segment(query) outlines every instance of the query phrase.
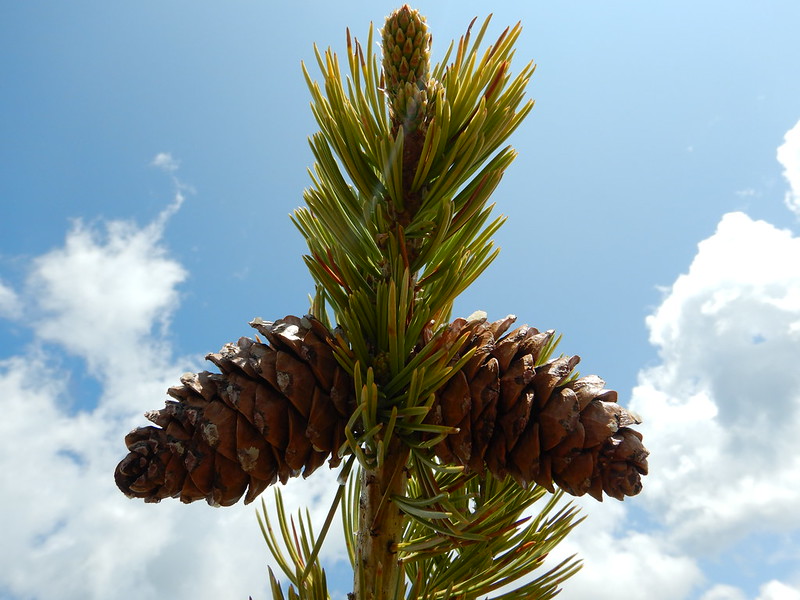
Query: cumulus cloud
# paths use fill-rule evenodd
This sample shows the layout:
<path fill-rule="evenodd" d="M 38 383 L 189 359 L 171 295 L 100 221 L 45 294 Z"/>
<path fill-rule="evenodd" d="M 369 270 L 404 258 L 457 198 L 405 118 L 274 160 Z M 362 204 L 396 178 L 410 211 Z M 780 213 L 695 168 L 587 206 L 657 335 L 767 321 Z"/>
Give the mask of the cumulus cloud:
<path fill-rule="evenodd" d="M 179 264 L 165 256 L 165 250 L 159 243 L 162 232 L 160 227 L 139 228 L 131 222 L 116 221 L 92 227 L 76 220 L 63 246 L 35 259 L 28 281 L 28 295 L 35 300 L 34 330 L 39 339 L 59 344 L 72 353 L 85 358 L 93 369 L 118 369 L 130 358 L 128 350 L 137 349 L 145 339 L 155 334 L 153 326 L 165 327 L 178 302 L 177 285 L 185 280 L 187 273 Z M 118 351 L 109 355 L 109 344 L 112 340 Z"/>
<path fill-rule="evenodd" d="M 784 139 L 784 143 L 777 149 L 777 159 L 784 169 L 783 174 L 789 185 L 789 190 L 786 192 L 785 201 L 786 206 L 800 218 L 800 120 L 793 128 L 786 133 Z"/>
<path fill-rule="evenodd" d="M 761 587 L 759 597 L 755 600 L 800 600 L 800 587 L 791 587 L 777 580 L 773 580 Z"/>
<path fill-rule="evenodd" d="M 754 600 L 800 600 L 800 588 L 795 588 L 776 580 L 771 580 L 760 587 L 758 596 Z M 748 600 L 746 593 L 739 588 L 732 586 L 719 584 L 714 586 L 703 595 L 700 600 Z"/>
<path fill-rule="evenodd" d="M 610 500 L 600 504 L 590 498 L 580 498 L 573 501 L 581 507 L 585 520 L 563 541 L 552 555 L 552 565 L 572 555 L 576 555 L 583 560 L 582 569 L 564 584 L 564 596 L 581 600 L 614 600 L 624 595 L 651 600 L 672 600 L 688 598 L 691 591 L 703 582 L 703 574 L 696 561 L 674 548 L 664 536 L 646 533 L 634 524 L 628 504 Z"/>
<path fill-rule="evenodd" d="M 722 584 L 715 585 L 703 595 L 700 600 L 747 600 L 745 593 L 740 589 L 733 586 Z"/>
<path fill-rule="evenodd" d="M 18 294 L 2 287 L 6 315 L 18 301 L 26 306 L 25 322 L 31 324 L 31 337 L 24 348 L 0 359 L 0 437 L 3 447 L 0 457 L 5 492 L 0 496 L 4 543 L 0 547 L 0 597 L 77 599 L 108 598 L 266 598 L 269 555 L 257 525 L 254 506 L 213 509 L 202 502 L 187 506 L 168 500 L 156 506 L 125 498 L 112 481 L 115 464 L 125 455 L 123 436 L 134 426 L 146 424 L 142 412 L 163 405 L 166 388 L 176 383 L 181 373 L 206 367 L 196 358 L 175 357 L 164 335 L 179 302 L 179 287 L 189 274 L 167 253 L 162 240 L 164 224 L 183 198 L 178 198 L 151 224 L 141 227 L 125 221 L 74 223 L 62 246 L 31 261 L 27 283 Z M 335 473 L 323 469 L 299 486 L 287 486 L 284 496 L 291 509 L 309 501 L 317 523 L 323 517 L 335 487 Z M 61 366 L 64 353 L 83 361 L 101 386 L 99 396 L 75 407 L 69 396 L 70 371 Z"/>
<path fill-rule="evenodd" d="M 738 213 L 724 214 L 714 234 L 700 243 L 689 270 L 668 287 L 660 305 L 647 320 L 651 343 L 659 349 L 659 363 L 641 371 L 630 405 L 646 419 L 641 428 L 650 451 L 650 470 L 642 495 L 629 503 L 586 506 L 587 520 L 565 541 L 560 557 L 576 551 L 585 560 L 584 569 L 565 585 L 567 593 L 576 598 L 615 598 L 620 589 L 635 589 L 637 597 L 689 599 L 701 594 L 701 600 L 795 600 L 800 592 L 796 558 L 800 553 L 800 457 L 796 441 L 800 418 L 800 239 L 789 231 Z M 800 216 L 800 122 L 788 134 L 777 154 L 790 187 L 785 204 Z M 735 572 L 730 573 L 731 581 L 708 581 L 700 566 L 708 559 L 743 561 L 749 566 L 748 586 L 759 591 L 757 597 L 743 590 Z M 746 556 L 735 557 L 737 544 L 747 546 Z M 766 540 L 767 551 L 749 540 Z M 787 572 L 796 580 L 793 584 L 781 579 Z"/>
<path fill-rule="evenodd" d="M 20 305 L 30 312 L 31 340 L 23 352 L 0 359 L 0 438 L 6 451 L 0 453 L 0 469 L 13 492 L 0 495 L 0 512 L 7 517 L 0 553 L 0 596 L 14 598 L 228 598 L 265 597 L 268 554 L 256 526 L 253 507 L 214 508 L 168 502 L 155 506 L 125 499 L 114 487 L 112 470 L 124 452 L 121 439 L 130 428 L 143 423 L 142 411 L 162 405 L 165 390 L 183 371 L 202 368 L 196 359 L 175 357 L 164 335 L 179 301 L 179 288 L 189 274 L 168 255 L 162 240 L 165 225 L 184 200 L 178 180 L 175 200 L 150 224 L 140 228 L 130 222 L 74 223 L 62 246 L 34 260 L 24 289 L 15 291 L 0 282 L 0 316 L 17 318 Z M 782 537 L 769 556 L 749 554 L 746 559 L 758 564 L 758 600 L 799 600 L 799 574 L 791 561 L 800 553 L 800 457 L 795 444 L 800 422 L 800 237 L 738 212 L 723 216 L 715 233 L 701 243 L 689 269 L 667 288 L 661 304 L 647 320 L 651 342 L 659 349 L 659 364 L 642 370 L 630 404 L 646 418 L 642 429 L 652 456 L 643 494 L 631 502 L 588 503 L 587 518 L 554 554 L 578 553 L 585 561 L 583 570 L 565 586 L 572 598 L 613 599 L 623 590 L 652 599 L 738 600 L 749 598 L 737 581 L 706 582 L 701 563 L 753 535 Z M 307 481 L 292 482 L 283 493 L 289 508 L 309 505 L 318 523 L 324 515 L 335 487 L 335 474 L 322 469 Z M 74 410 L 66 401 L 70 373 L 60 368 L 59 355 L 65 352 L 84 360 L 102 387 L 95 406 Z M 800 123 L 788 135 L 778 155 L 791 188 L 786 204 L 800 215 Z M 336 527 L 322 557 L 341 560 L 341 535 Z M 152 162 L 172 174 L 178 163 L 165 153 Z"/>
<path fill-rule="evenodd" d="M 757 600 L 788 600 L 797 597 L 798 589 L 774 578 L 782 568 L 791 570 L 800 547 L 800 485 L 800 455 L 796 447 L 796 433 L 800 425 L 800 370 L 796 367 L 800 351 L 800 237 L 738 212 L 723 216 L 714 234 L 700 243 L 691 267 L 667 289 L 662 303 L 647 320 L 651 341 L 659 350 L 659 365 L 642 370 L 630 404 L 646 421 L 641 425 L 650 454 L 650 472 L 641 496 L 629 502 L 585 505 L 587 518 L 563 544 L 558 556 L 577 552 L 585 561 L 583 570 L 566 584 L 566 592 L 575 598 L 614 599 L 622 588 L 636 590 L 637 597 L 687 599 L 708 584 L 700 566 L 703 559 L 719 556 L 753 535 L 772 536 L 770 555 L 750 549 L 746 559 L 763 583 Z M 715 582 L 701 600 L 749 600 L 745 591 L 727 582 Z M 644 508 L 647 527 L 637 526 Z M 607 585 L 611 572 L 615 585 Z"/>
<path fill-rule="evenodd" d="M 674 539 L 696 549 L 714 550 L 754 532 L 800 530 L 800 515 L 792 508 L 800 505 L 800 456 L 796 451 L 794 433 L 800 425 L 800 371 L 796 368 L 800 351 L 800 239 L 763 221 L 755 221 L 740 212 L 723 216 L 714 235 L 700 243 L 698 252 L 687 274 L 680 276 L 657 311 L 648 320 L 651 342 L 657 346 L 663 363 L 641 373 L 639 386 L 634 390 L 633 408 L 643 414 L 654 475 L 644 498 L 665 523 Z"/>

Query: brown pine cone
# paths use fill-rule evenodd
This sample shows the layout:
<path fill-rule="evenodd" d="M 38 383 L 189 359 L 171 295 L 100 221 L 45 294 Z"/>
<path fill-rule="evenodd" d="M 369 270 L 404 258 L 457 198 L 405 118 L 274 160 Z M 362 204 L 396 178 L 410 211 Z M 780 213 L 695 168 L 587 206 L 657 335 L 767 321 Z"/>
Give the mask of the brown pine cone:
<path fill-rule="evenodd" d="M 245 503 L 251 502 L 271 484 L 302 473 L 306 477 L 330 457 L 331 467 L 341 462 L 337 452 L 345 440 L 344 428 L 355 407 L 351 379 L 337 363 L 328 341 L 329 332 L 318 320 L 289 316 L 273 323 L 257 320 L 250 324 L 267 338 L 269 345 L 243 337 L 236 344 L 228 344 L 218 353 L 206 357 L 220 369 L 220 374 L 205 372 L 184 375 L 179 386 L 171 387 L 167 393 L 177 401 L 168 401 L 165 408 L 147 413 L 146 417 L 156 425 L 135 429 L 124 439 L 130 452 L 118 465 L 115 474 L 116 484 L 126 495 L 154 503 L 169 497 L 179 497 L 184 503 L 206 498 L 209 504 L 227 506 L 236 503 L 246 491 Z"/>
<path fill-rule="evenodd" d="M 515 319 L 511 316 L 493 323 L 459 320 L 450 325 L 459 333 L 470 332 L 471 338 L 463 352 L 476 347 L 476 354 L 439 392 L 427 421 L 459 428 L 458 432 L 450 435 L 435 447 L 435 453 L 444 463 L 464 465 L 470 471 L 483 473 L 486 468 L 499 479 L 511 474 L 522 486 L 534 482 L 552 491 L 554 482 L 566 492 L 578 496 L 588 493 L 602 502 L 603 493 L 621 500 L 642 490 L 641 476 L 647 474 L 647 451 L 642 444 L 642 435 L 628 426 L 640 423 L 639 417 L 618 405 L 616 392 L 604 389 L 604 380 L 592 375 L 578 379 L 569 378 L 580 357 L 562 357 L 540 364 L 540 355 L 554 333 L 523 326 L 501 337 Z"/>

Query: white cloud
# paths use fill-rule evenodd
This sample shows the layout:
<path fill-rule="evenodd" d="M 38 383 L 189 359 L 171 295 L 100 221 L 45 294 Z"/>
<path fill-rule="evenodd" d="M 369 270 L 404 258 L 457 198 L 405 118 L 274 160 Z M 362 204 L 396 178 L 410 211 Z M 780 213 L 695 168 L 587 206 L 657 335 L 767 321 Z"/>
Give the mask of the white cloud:
<path fill-rule="evenodd" d="M 576 551 L 585 561 L 583 570 L 565 584 L 565 592 L 575 599 L 617 597 L 621 590 L 636 590 L 635 597 L 689 599 L 705 587 L 701 600 L 747 600 L 751 597 L 737 585 L 706 581 L 700 566 L 703 558 L 721 557 L 750 566 L 749 581 L 762 581 L 757 600 L 799 600 L 800 589 L 775 578 L 795 566 L 800 550 L 800 456 L 796 444 L 800 413 L 800 237 L 738 212 L 723 216 L 715 233 L 698 245 L 698 251 L 687 273 L 665 289 L 663 302 L 647 320 L 651 341 L 659 350 L 660 364 L 642 370 L 630 404 L 645 420 L 641 428 L 650 452 L 650 471 L 640 497 L 625 502 L 585 506 L 586 519 L 556 552 L 560 558 Z M 786 204 L 800 215 L 800 123 L 790 132 L 778 153 L 791 188 Z M 749 546 L 745 556 L 736 555 L 735 546 L 757 535 L 769 549 Z M 648 526 L 635 525 L 642 509 Z M 615 585 L 607 585 L 611 573 Z"/>
<path fill-rule="evenodd" d="M 196 361 L 175 358 L 163 335 L 179 300 L 178 286 L 188 277 L 184 268 L 168 256 L 162 242 L 164 225 L 184 200 L 177 180 L 175 201 L 147 227 L 117 221 L 96 226 L 76 221 L 63 246 L 33 261 L 26 287 L 18 293 L 0 283 L 0 315 L 9 316 L 20 305 L 31 311 L 33 338 L 23 353 L 0 360 L 0 441 L 0 470 L 15 493 L 0 495 L 0 513 L 7 517 L 0 554 L 0 593 L 15 598 L 225 598 L 268 597 L 265 565 L 270 560 L 250 506 L 212 509 L 200 502 L 189 506 L 167 501 L 155 506 L 123 498 L 113 483 L 113 468 L 124 452 L 122 438 L 130 427 L 143 424 L 142 411 L 162 405 L 165 390 L 183 371 L 198 369 Z M 703 600 L 745 600 L 746 592 L 732 584 L 705 581 L 699 561 L 753 535 L 788 534 L 777 555 L 746 557 L 757 563 L 761 586 L 757 600 L 799 600 L 800 590 L 769 569 L 800 551 L 795 542 L 800 528 L 800 458 L 795 442 L 800 419 L 800 238 L 738 212 L 723 216 L 715 233 L 701 243 L 689 270 L 665 291 L 663 302 L 648 320 L 652 343 L 659 348 L 660 364 L 642 371 L 630 405 L 642 414 L 651 467 L 642 495 L 625 503 L 588 501 L 587 518 L 552 556 L 578 552 L 585 561 L 583 570 L 564 587 L 571 598 L 610 599 L 627 590 L 638 597 L 686 599 L 706 584 Z M 103 387 L 96 407 L 76 412 L 66 409 L 68 373 L 59 370 L 58 353 L 65 351 L 85 360 Z M 289 507 L 309 505 L 318 522 L 325 515 L 336 474 L 323 469 L 307 481 L 292 482 L 283 493 Z M 778 152 L 792 191 L 786 203 L 798 212 L 800 123 Z M 334 527 L 323 558 L 341 560 L 341 533 Z M 172 173 L 178 164 L 166 153 L 152 163 Z M 634 516 L 644 509 L 649 526 Z"/>
<path fill-rule="evenodd" d="M 673 539 L 699 551 L 712 551 L 756 531 L 800 530 L 800 516 L 793 508 L 800 504 L 800 455 L 796 452 L 794 433 L 800 425 L 800 370 L 796 369 L 800 348 L 800 239 L 763 221 L 755 221 L 740 212 L 724 215 L 715 234 L 701 243 L 688 273 L 678 278 L 656 313 L 647 319 L 652 341 L 659 349 L 662 365 L 643 371 L 631 405 L 645 417 L 644 431 L 651 454 L 651 475 L 643 498 L 668 528 Z"/>
<path fill-rule="evenodd" d="M 782 582 L 776 580 L 772 580 L 760 587 L 758 596 L 754 600 L 800 600 L 800 588 L 790 586 Z M 719 584 L 714 586 L 703 595 L 700 600 L 748 600 L 747 596 L 743 590 L 729 585 Z"/>
<path fill-rule="evenodd" d="M 785 201 L 787 207 L 800 217 L 800 120 L 793 128 L 786 133 L 784 139 L 784 143 L 777 149 L 777 159 L 784 169 L 783 174 L 789 184 L 789 191 L 786 192 Z"/>
<path fill-rule="evenodd" d="M 20 301 L 15 291 L 10 287 L 6 285 L 0 279 L 0 318 L 15 319 L 21 315 L 21 310 Z"/>
<path fill-rule="evenodd" d="M 779 581 L 774 580 L 761 587 L 759 597 L 755 600 L 800 600 L 800 587 L 791 587 Z"/>
<path fill-rule="evenodd" d="M 775 580 L 771 580 L 760 587 L 758 596 L 754 600 L 800 600 L 800 588 L 790 586 L 782 582 Z M 719 584 L 714 586 L 703 595 L 700 600 L 748 600 L 747 596 L 744 591 L 733 586 Z"/>
<path fill-rule="evenodd" d="M 745 593 L 740 589 L 729 585 L 719 584 L 714 586 L 703 595 L 700 600 L 747 600 Z"/>
<path fill-rule="evenodd" d="M 563 596 L 580 600 L 614 600 L 622 596 L 660 600 L 672 600 L 688 598 L 691 591 L 703 582 L 703 574 L 694 559 L 679 552 L 661 535 L 653 535 L 637 530 L 630 519 L 630 499 L 625 503 L 609 500 L 601 504 L 590 498 L 578 498 L 575 502 L 583 508 L 581 512 L 586 518 L 557 548 L 545 565 L 554 566 L 558 561 L 575 554 L 584 561 L 582 569 L 564 584 Z"/>
<path fill-rule="evenodd" d="M 0 547 L 0 595 L 4 598 L 58 598 L 63 600 L 113 598 L 263 598 L 268 598 L 266 564 L 271 560 L 257 525 L 253 505 L 214 510 L 202 502 L 187 506 L 171 500 L 154 506 L 126 498 L 115 488 L 113 469 L 126 452 L 122 438 L 134 426 L 147 424 L 141 413 L 163 405 L 166 390 L 185 371 L 211 366 L 174 357 L 163 332 L 179 302 L 178 287 L 188 275 L 183 267 L 168 256 L 162 242 L 163 225 L 181 200 L 177 200 L 148 227 L 120 221 L 91 225 L 75 222 L 63 246 L 35 259 L 20 299 L 30 307 L 33 336 L 21 353 L 0 360 L 0 470 L 3 474 L 4 492 L 0 497 L 4 542 Z M 64 351 L 85 361 L 103 388 L 95 406 L 71 409 L 67 398 L 70 373 L 58 367 Z M 289 508 L 309 502 L 318 523 L 334 490 L 335 473 L 322 469 L 308 480 L 286 487 L 284 495 Z"/>
<path fill-rule="evenodd" d="M 152 160 L 151 165 L 167 172 L 174 172 L 179 168 L 180 162 L 173 157 L 171 153 L 162 152 L 157 154 Z"/>
<path fill-rule="evenodd" d="M 164 249 L 159 243 L 162 232 L 159 227 L 138 228 L 131 222 L 115 221 L 104 225 L 105 230 L 76 221 L 63 246 L 35 259 L 27 291 L 36 308 L 35 331 L 40 339 L 61 344 L 70 352 L 86 358 L 91 368 L 120 369 L 130 357 L 129 350 L 137 349 L 144 339 L 153 335 L 153 325 L 165 326 L 178 303 L 177 285 L 186 279 L 187 274 L 179 264 L 167 258 Z M 109 353 L 111 343 L 118 348 L 116 352 Z"/>
<path fill-rule="evenodd" d="M 800 600 L 800 588 L 792 587 L 776 580 L 772 580 L 760 587 L 759 594 L 755 600 Z M 721 585 L 716 585 L 703 595 L 701 600 L 748 600 L 746 594 L 740 589 L 732 586 L 719 584 Z"/>

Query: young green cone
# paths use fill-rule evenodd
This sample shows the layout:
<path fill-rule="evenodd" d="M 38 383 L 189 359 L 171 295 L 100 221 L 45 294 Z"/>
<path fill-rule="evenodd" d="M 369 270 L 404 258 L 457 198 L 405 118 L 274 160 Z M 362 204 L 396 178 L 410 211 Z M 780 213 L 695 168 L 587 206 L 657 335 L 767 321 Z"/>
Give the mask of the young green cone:
<path fill-rule="evenodd" d="M 424 19 L 417 11 L 405 5 L 387 17 L 382 34 L 384 83 L 389 100 L 390 111 L 395 129 L 402 124 L 406 135 L 416 131 L 424 122 L 428 101 L 428 91 L 431 37 Z"/>
<path fill-rule="evenodd" d="M 383 31 L 383 64 L 387 88 L 391 90 L 402 84 L 409 82 L 423 88 L 429 76 L 430 48 L 431 38 L 424 18 L 417 10 L 411 9 L 407 4 L 388 16 Z"/>

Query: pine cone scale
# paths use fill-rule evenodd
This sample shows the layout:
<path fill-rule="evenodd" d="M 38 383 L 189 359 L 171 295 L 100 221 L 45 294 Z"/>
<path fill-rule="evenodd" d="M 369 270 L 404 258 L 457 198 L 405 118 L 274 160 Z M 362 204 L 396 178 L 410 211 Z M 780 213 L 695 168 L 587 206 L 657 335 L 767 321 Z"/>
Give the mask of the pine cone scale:
<path fill-rule="evenodd" d="M 505 373 L 502 377 L 500 386 L 501 394 L 499 408 L 504 413 L 512 410 L 514 405 L 520 401 L 524 396 L 523 391 L 533 379 L 535 373 L 534 364 L 534 357 L 530 354 L 524 354 L 519 361 L 515 361 L 512 366 L 507 363 L 498 361 L 500 371 Z"/>
<path fill-rule="evenodd" d="M 331 452 L 339 450 L 335 443 L 335 426 L 338 419 L 338 414 L 331 400 L 330 396 L 322 392 L 320 388 L 315 388 L 306 432 L 314 450 L 318 452 Z"/>
<path fill-rule="evenodd" d="M 553 449 L 574 430 L 580 416 L 579 407 L 575 393 L 567 387 L 557 393 L 553 393 L 538 416 L 542 432 L 541 444 L 544 451 Z"/>

